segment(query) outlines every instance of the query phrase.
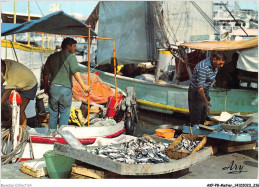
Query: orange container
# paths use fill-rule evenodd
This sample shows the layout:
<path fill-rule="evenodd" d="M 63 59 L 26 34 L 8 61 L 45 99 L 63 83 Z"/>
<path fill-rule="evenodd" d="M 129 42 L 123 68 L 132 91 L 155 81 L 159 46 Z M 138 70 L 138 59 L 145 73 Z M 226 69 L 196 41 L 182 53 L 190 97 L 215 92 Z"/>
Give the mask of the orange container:
<path fill-rule="evenodd" d="M 156 132 L 156 136 L 161 137 L 163 137 L 167 139 L 174 138 L 174 136 L 175 130 L 171 129 L 156 129 L 155 132 Z"/>

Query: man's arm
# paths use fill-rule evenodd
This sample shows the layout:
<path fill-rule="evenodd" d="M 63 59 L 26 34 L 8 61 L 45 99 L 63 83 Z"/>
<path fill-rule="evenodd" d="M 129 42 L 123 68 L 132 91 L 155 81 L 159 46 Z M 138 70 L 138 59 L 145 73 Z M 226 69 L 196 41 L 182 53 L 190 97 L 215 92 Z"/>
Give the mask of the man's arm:
<path fill-rule="evenodd" d="M 201 87 L 202 88 L 198 88 L 198 92 L 204 103 L 205 108 L 206 107 L 208 113 L 210 111 L 209 106 L 212 106 L 208 100 L 207 99 L 205 95 L 204 89 Z"/>
<path fill-rule="evenodd" d="M 8 99 L 9 98 L 12 91 L 12 89 L 6 89 L 3 94 L 1 98 L 1 105 L 3 105 Z"/>
<path fill-rule="evenodd" d="M 90 87 L 83 82 L 83 80 L 82 80 L 79 72 L 76 72 L 74 75 L 75 79 L 76 79 L 83 89 L 84 91 L 89 92 L 90 91 Z"/>
<path fill-rule="evenodd" d="M 3 86 L 4 81 L 5 83 L 5 80 L 2 76 L 1 74 L 1 89 Z"/>
<path fill-rule="evenodd" d="M 44 74 L 43 76 L 44 86 L 44 93 L 47 94 L 48 94 L 49 90 L 48 76 L 49 78 L 48 74 Z"/>

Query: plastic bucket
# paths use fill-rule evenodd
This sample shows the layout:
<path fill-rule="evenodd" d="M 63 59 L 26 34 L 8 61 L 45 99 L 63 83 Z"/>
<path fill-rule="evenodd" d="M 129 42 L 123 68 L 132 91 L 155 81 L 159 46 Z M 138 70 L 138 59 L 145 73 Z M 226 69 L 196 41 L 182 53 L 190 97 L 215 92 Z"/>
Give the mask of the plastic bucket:
<path fill-rule="evenodd" d="M 76 163 L 75 162 L 75 159 L 62 155 L 60 155 L 56 153 L 53 151 L 49 151 L 45 153 L 44 152 L 44 157 L 46 164 L 48 173 L 50 178 L 53 179 L 69 179 L 71 175 L 72 168 L 72 164 Z"/>
<path fill-rule="evenodd" d="M 108 97 L 107 108 L 107 112 L 106 117 L 114 117 L 115 115 L 115 108 L 114 108 L 116 103 L 116 99 L 115 96 L 110 96 Z M 119 102 L 125 97 L 121 95 L 122 96 L 117 96 L 117 102 Z"/>

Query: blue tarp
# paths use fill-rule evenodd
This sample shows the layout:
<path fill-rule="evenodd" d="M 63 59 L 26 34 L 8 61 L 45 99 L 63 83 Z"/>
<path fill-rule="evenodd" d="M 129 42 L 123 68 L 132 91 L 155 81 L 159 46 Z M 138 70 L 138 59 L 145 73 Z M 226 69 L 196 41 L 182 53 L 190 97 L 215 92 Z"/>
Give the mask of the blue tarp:
<path fill-rule="evenodd" d="M 62 11 L 58 11 L 43 17 L 41 19 L 37 20 L 29 21 L 17 26 L 18 27 L 11 27 L 5 28 L 6 24 L 1 24 L 1 34 L 2 36 L 20 33 L 31 32 L 40 32 L 52 34 L 65 35 L 71 35 L 88 36 L 88 30 L 87 25 L 83 22 L 67 14 Z M 91 28 L 91 36 L 95 36 L 97 35 Z"/>
<path fill-rule="evenodd" d="M 18 27 L 22 25 L 22 24 L 7 23 L 1 23 L 1 34 L 6 32 L 9 31 L 13 30 L 13 29 Z"/>

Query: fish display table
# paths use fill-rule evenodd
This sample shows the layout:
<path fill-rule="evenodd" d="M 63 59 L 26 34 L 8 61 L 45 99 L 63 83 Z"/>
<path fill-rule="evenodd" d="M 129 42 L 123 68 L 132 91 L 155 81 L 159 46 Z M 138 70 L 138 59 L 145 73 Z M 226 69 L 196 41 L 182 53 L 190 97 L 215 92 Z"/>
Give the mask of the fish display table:
<path fill-rule="evenodd" d="M 249 125 L 241 131 L 236 133 L 234 133 L 231 131 L 226 131 L 222 129 L 222 124 L 215 125 L 209 127 L 213 129 L 211 130 L 202 129 L 200 128 L 198 129 L 194 127 L 191 128 L 194 135 L 206 135 L 207 137 L 221 139 L 230 141 L 243 142 L 253 141 L 258 140 L 258 124 L 256 123 L 252 123 Z M 189 126 L 183 126 L 183 133 L 189 134 L 190 132 Z"/>
<path fill-rule="evenodd" d="M 173 159 L 170 159 L 169 162 L 154 164 L 128 164 L 114 161 L 108 158 L 104 158 L 100 156 L 91 153 L 86 150 L 80 150 L 64 144 L 55 143 L 54 147 L 54 151 L 59 154 L 74 158 L 75 159 L 104 169 L 118 174 L 125 175 L 156 175 L 169 173 L 181 170 L 188 168 L 193 165 L 201 162 L 209 158 L 211 154 L 210 148 L 206 147 L 197 152 L 182 159 L 177 160 Z M 161 141 L 157 137 L 156 142 Z M 170 143 L 173 142 L 169 140 L 166 142 Z M 162 139 L 165 140 L 167 139 Z"/>

